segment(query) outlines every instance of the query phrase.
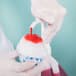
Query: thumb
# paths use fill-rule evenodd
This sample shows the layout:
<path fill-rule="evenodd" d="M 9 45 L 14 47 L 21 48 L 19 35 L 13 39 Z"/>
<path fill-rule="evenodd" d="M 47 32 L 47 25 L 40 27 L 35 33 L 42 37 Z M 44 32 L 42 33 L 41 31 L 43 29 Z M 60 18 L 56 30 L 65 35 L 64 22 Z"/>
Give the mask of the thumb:
<path fill-rule="evenodd" d="M 13 59 L 11 62 L 12 64 L 11 63 L 12 69 L 12 71 L 19 72 L 24 72 L 25 70 L 25 72 L 30 70 L 35 67 L 35 63 L 31 62 L 20 63 Z"/>

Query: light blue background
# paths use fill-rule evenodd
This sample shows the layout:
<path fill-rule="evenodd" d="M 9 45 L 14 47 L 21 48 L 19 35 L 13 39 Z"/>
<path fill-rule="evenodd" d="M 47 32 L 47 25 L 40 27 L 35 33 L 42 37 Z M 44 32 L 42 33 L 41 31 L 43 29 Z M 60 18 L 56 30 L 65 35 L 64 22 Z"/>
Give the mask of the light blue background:
<path fill-rule="evenodd" d="M 68 12 L 67 11 L 67 16 L 66 16 L 61 30 L 59 34 L 57 35 L 52 44 L 53 52 L 54 57 L 55 57 L 64 68 L 66 72 L 67 72 L 69 76 L 76 76 L 76 1 L 74 0 L 60 0 L 61 3 L 66 7 Z M 29 26 L 32 22 L 34 19 L 31 14 L 30 7 L 30 0 L 0 0 L 0 22 L 2 25 L 4 31 L 7 36 L 12 42 L 14 45 L 15 46 L 16 46 L 21 37 L 28 32 L 29 28 Z M 36 32 L 39 34 L 40 34 L 40 26 L 38 26 L 36 30 L 33 31 Z"/>

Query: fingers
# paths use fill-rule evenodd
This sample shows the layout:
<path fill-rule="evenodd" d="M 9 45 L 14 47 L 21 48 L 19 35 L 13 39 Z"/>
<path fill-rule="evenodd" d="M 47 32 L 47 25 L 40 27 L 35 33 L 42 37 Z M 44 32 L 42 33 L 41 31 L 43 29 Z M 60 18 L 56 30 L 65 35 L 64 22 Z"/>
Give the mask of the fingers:
<path fill-rule="evenodd" d="M 17 72 L 26 71 L 32 69 L 35 65 L 37 63 L 29 61 L 24 63 L 20 63 L 16 61 L 16 57 L 18 57 L 19 53 L 18 55 L 17 51 L 11 51 L 13 52 L 9 52 L 10 60 L 9 59 L 12 70 Z"/>
<path fill-rule="evenodd" d="M 22 63 L 17 62 L 15 59 L 12 59 L 11 62 L 11 67 L 13 71 L 19 72 L 26 71 L 34 67 L 36 63 L 32 62 L 28 62 Z"/>
<path fill-rule="evenodd" d="M 34 74 L 32 75 L 36 74 L 34 75 L 38 74 L 37 75 L 39 74 L 46 69 L 50 68 L 50 65 L 45 61 L 42 62 L 35 66 L 36 67 L 31 70 L 27 72 L 30 74 Z"/>

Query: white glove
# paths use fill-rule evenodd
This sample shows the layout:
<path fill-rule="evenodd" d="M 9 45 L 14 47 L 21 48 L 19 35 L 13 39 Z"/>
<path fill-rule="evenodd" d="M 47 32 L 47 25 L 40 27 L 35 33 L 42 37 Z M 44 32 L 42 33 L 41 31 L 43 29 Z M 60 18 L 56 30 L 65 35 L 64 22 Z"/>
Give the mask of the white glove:
<path fill-rule="evenodd" d="M 37 65 L 36 65 L 34 69 L 33 67 L 33 69 L 29 71 L 29 74 L 32 76 L 41 76 L 42 71 L 44 71 L 51 68 L 49 64 L 44 60 L 45 61 L 43 61 Z"/>

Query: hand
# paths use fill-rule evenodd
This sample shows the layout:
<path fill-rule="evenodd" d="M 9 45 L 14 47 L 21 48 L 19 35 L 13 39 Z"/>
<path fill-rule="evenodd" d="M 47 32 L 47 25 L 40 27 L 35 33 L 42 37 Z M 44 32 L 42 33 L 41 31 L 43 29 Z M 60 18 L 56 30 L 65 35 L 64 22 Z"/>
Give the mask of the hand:
<path fill-rule="evenodd" d="M 13 51 L 14 52 L 10 52 L 8 53 L 4 52 L 0 53 L 0 76 L 30 76 L 29 72 L 23 72 L 26 71 L 28 69 L 33 68 L 31 67 L 35 65 L 35 64 L 31 62 L 32 63 L 28 62 L 24 63 L 19 63 L 14 59 L 18 56 L 17 52 Z M 32 66 L 30 66 L 31 63 Z M 27 68 L 27 66 L 28 66 L 28 67 Z"/>

